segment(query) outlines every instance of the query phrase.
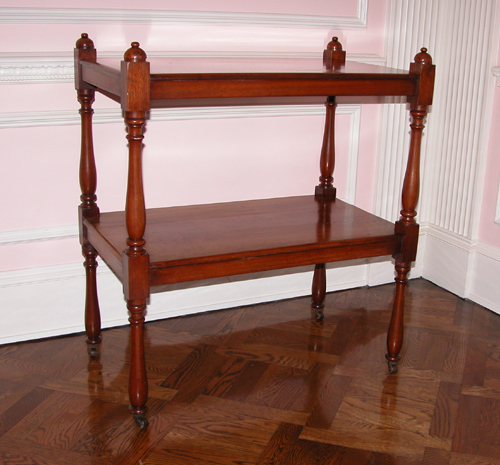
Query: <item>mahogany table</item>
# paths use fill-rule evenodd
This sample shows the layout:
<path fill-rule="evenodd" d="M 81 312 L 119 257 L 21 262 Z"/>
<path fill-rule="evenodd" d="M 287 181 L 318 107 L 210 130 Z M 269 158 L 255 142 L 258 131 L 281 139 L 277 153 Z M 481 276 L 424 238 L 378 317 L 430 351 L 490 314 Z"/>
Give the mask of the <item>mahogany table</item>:
<path fill-rule="evenodd" d="M 96 358 L 101 339 L 100 316 L 96 283 L 97 255 L 104 260 L 122 282 L 128 310 L 131 331 L 129 396 L 131 413 L 140 429 L 147 429 L 147 381 L 143 333 L 144 313 L 151 288 L 168 284 L 307 265 L 313 266 L 312 305 L 318 320 L 322 320 L 326 285 L 325 263 L 369 257 L 384 256 L 395 258 L 396 284 L 394 304 L 387 340 L 387 357 L 390 373 L 396 373 L 403 337 L 404 291 L 410 267 L 416 256 L 418 233 L 415 208 L 418 200 L 420 147 L 424 119 L 432 99 L 435 69 L 430 56 L 424 48 L 416 56 L 408 71 L 345 61 L 345 52 L 335 36 L 327 46 L 322 63 L 312 59 L 275 60 L 271 59 L 217 59 L 155 58 L 151 65 L 137 42 L 132 43 L 119 67 L 98 61 L 94 43 L 83 33 L 75 48 L 75 83 L 80 104 L 82 138 L 80 167 L 81 203 L 79 207 L 80 237 L 86 271 L 85 322 L 89 355 Z M 264 101 L 280 102 L 285 98 L 326 96 L 326 114 L 323 144 L 319 160 L 319 183 L 311 195 L 273 199 L 165 208 L 146 210 L 143 190 L 142 155 L 143 131 L 150 109 L 154 107 L 197 105 L 231 105 Z M 334 140 L 335 96 L 406 96 L 412 117 L 410 146 L 402 194 L 401 218 L 394 224 L 337 199 L 333 179 L 335 157 Z M 92 138 L 92 119 L 95 90 L 120 103 L 127 129 L 129 160 L 125 212 L 100 213 L 96 202 L 96 169 Z"/>

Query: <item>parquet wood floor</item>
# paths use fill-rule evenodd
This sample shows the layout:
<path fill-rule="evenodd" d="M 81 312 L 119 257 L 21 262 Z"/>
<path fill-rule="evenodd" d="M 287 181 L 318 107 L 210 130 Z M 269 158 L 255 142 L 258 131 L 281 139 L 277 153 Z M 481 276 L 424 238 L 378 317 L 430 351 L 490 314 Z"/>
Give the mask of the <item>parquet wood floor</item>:
<path fill-rule="evenodd" d="M 83 335 L 1 346 L 0 351 L 0 464 L 71 465 L 93 464 L 190 465 L 335 465 L 500 465 L 500 317 L 479 306 L 463 300 L 423 280 L 413 280 L 407 290 L 406 336 L 398 375 L 389 375 L 384 357 L 386 333 L 393 294 L 393 285 L 344 291 L 327 295 L 324 322 L 316 322 L 311 316 L 308 297 L 155 322 L 146 325 L 147 361 L 150 381 L 149 430 L 139 431 L 127 409 L 127 359 L 128 327 L 105 330 L 100 359 L 88 361 Z"/>

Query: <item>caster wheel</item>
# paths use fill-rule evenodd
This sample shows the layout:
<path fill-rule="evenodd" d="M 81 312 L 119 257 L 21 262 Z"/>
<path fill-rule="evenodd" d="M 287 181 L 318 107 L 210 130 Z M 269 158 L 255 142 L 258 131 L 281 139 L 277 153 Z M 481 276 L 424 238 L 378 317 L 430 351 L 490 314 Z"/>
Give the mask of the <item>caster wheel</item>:
<path fill-rule="evenodd" d="M 91 359 L 95 359 L 99 356 L 99 352 L 98 347 L 96 344 L 92 344 L 88 346 L 88 354 Z"/>
<path fill-rule="evenodd" d="M 134 414 L 133 416 L 136 424 L 141 430 L 146 430 L 149 424 L 147 419 L 144 414 Z"/>
<path fill-rule="evenodd" d="M 398 371 L 398 365 L 396 361 L 389 361 L 388 363 L 389 373 L 392 374 L 396 374 Z"/>
<path fill-rule="evenodd" d="M 317 321 L 322 321 L 324 318 L 324 312 L 320 309 L 316 309 L 315 312 L 315 316 Z"/>

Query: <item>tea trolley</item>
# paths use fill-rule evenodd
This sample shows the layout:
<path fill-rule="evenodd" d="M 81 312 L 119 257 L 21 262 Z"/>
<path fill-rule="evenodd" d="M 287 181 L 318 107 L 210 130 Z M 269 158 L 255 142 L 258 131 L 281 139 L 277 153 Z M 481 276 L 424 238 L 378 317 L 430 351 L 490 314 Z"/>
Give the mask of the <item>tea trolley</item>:
<path fill-rule="evenodd" d="M 394 257 L 396 274 L 394 305 L 388 331 L 386 359 L 391 373 L 397 372 L 403 338 L 404 293 L 408 272 L 416 256 L 419 227 L 415 219 L 419 190 L 420 151 L 423 123 L 432 100 L 435 68 L 425 47 L 416 55 L 408 71 L 346 61 L 346 54 L 336 36 L 329 42 L 321 60 L 307 59 L 266 59 L 154 58 L 150 63 L 137 42 L 132 42 L 118 68 L 99 61 L 93 41 L 83 33 L 75 48 L 75 81 L 81 116 L 81 152 L 80 169 L 81 203 L 79 207 L 80 238 L 86 272 L 85 325 L 89 356 L 98 357 L 101 329 L 96 280 L 97 256 L 101 257 L 122 282 L 130 320 L 130 372 L 129 383 L 130 411 L 141 430 L 147 428 L 146 407 L 148 394 L 143 332 L 144 314 L 151 289 L 169 284 L 263 271 L 310 265 L 314 272 L 312 283 L 312 305 L 317 319 L 322 320 L 326 286 L 325 263 L 371 257 Z M 143 187 L 142 152 L 145 125 L 151 108 L 193 105 L 229 105 L 267 101 L 279 103 L 284 99 L 297 97 L 325 97 L 326 115 L 322 149 L 319 155 L 319 182 L 310 195 L 215 204 L 146 209 Z M 337 199 L 333 179 L 335 159 L 334 129 L 336 96 L 405 96 L 410 107 L 411 135 L 406 171 L 403 183 L 401 217 L 394 224 Z M 127 130 L 128 152 L 128 178 L 125 212 L 101 213 L 96 202 L 97 178 L 92 136 L 93 101 L 97 90 L 121 105 Z"/>

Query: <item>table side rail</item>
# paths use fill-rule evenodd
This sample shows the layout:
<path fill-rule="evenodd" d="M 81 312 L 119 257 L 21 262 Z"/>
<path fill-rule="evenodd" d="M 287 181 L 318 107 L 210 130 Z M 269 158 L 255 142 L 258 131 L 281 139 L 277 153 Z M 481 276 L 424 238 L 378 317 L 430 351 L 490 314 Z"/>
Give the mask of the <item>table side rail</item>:
<path fill-rule="evenodd" d="M 108 92 L 120 98 L 121 94 L 121 76 L 120 71 L 111 67 L 87 61 L 80 61 L 82 75 L 82 79 L 89 84 L 93 85 L 99 90 Z"/>
<path fill-rule="evenodd" d="M 327 96 L 331 95 L 340 96 L 411 96 L 417 94 L 418 80 L 411 76 L 405 79 L 397 78 L 381 80 L 373 80 L 366 78 L 353 78 L 348 80 L 304 79 L 275 79 L 271 80 L 261 79 L 217 79 L 196 81 L 190 80 L 151 80 L 151 100 L 172 99 L 263 97 Z"/>
<path fill-rule="evenodd" d="M 243 257 L 234 257 L 224 260 L 208 262 L 202 262 L 178 266 L 161 266 L 153 264 L 150 269 L 150 283 L 151 287 L 205 279 L 288 268 L 364 258 L 394 255 L 400 251 L 402 243 L 402 236 L 396 234 L 371 241 L 364 241 L 358 244 L 350 244 L 321 247 L 314 246 L 307 250 L 277 252 L 272 254 L 254 255 Z"/>
<path fill-rule="evenodd" d="M 117 251 L 103 235 L 98 230 L 93 223 L 93 221 L 99 222 L 99 219 L 87 219 L 83 221 L 83 227 L 87 229 L 87 238 L 90 243 L 96 250 L 99 256 L 109 267 L 122 282 L 123 280 L 123 267 L 121 251 Z M 125 247 L 125 240 L 124 242 L 124 249 Z"/>

